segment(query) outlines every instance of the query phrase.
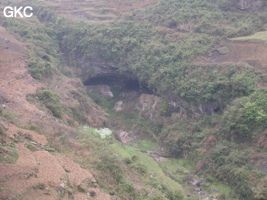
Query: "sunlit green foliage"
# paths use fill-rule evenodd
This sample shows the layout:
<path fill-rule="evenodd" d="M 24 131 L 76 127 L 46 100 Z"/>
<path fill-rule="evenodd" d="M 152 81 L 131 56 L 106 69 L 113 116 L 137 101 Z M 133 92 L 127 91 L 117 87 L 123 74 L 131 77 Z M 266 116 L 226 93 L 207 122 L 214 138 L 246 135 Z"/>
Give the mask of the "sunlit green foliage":
<path fill-rule="evenodd" d="M 223 134 L 231 138 L 235 138 L 244 137 L 250 138 L 254 136 L 257 132 L 261 133 L 267 126 L 267 90 L 259 90 L 254 93 L 248 97 L 244 97 L 235 101 L 233 105 L 229 106 L 224 115 L 223 122 L 222 126 L 224 127 L 222 134 Z"/>

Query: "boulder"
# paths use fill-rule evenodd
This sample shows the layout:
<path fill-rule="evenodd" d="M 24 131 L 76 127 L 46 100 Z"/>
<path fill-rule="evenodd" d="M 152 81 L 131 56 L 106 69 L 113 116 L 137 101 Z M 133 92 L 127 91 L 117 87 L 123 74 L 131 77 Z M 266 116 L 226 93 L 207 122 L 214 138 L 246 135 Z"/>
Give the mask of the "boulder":
<path fill-rule="evenodd" d="M 134 138 L 133 134 L 123 131 L 117 133 L 118 140 L 122 142 L 123 143 L 127 143 L 133 140 L 134 140 Z"/>
<path fill-rule="evenodd" d="M 120 101 L 116 102 L 116 103 L 114 107 L 114 110 L 117 112 L 122 111 L 124 106 L 123 101 Z"/>
<path fill-rule="evenodd" d="M 142 94 L 139 98 L 139 108 L 143 111 L 147 109 L 151 109 L 156 110 L 158 105 L 160 101 L 160 98 L 152 94 Z"/>

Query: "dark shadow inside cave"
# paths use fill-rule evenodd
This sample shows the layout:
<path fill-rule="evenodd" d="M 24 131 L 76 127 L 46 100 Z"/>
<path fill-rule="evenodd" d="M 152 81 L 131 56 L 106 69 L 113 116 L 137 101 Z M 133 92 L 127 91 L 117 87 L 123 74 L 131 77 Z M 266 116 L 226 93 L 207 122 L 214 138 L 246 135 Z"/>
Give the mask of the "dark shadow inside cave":
<path fill-rule="evenodd" d="M 137 91 L 143 93 L 152 94 L 152 91 L 144 84 L 140 84 L 140 82 L 136 79 L 132 79 L 128 77 L 122 76 L 99 76 L 100 77 L 95 77 L 91 78 L 84 82 L 84 85 L 87 86 L 103 85 L 107 85 L 111 87 L 112 88 L 114 88 L 124 92 Z"/>
<path fill-rule="evenodd" d="M 123 90 L 127 90 L 129 91 L 136 90 L 134 91 L 139 90 L 140 90 L 140 85 L 138 80 L 128 80 L 124 82 L 124 85 Z"/>
<path fill-rule="evenodd" d="M 91 78 L 84 82 L 84 85 L 88 86 L 99 85 L 112 85 L 117 81 L 115 80 L 114 79 L 114 78 L 107 76 L 103 77 L 97 77 Z"/>

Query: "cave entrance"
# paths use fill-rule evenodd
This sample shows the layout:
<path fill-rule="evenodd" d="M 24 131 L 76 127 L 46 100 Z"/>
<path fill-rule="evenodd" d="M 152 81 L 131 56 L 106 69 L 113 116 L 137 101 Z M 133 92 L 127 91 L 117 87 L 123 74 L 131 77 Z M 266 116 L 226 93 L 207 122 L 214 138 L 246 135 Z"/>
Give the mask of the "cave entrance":
<path fill-rule="evenodd" d="M 127 92 L 136 91 L 138 92 L 152 94 L 152 93 L 144 83 L 140 84 L 140 82 L 136 79 L 123 76 L 101 76 L 97 77 L 91 78 L 84 82 L 84 86 L 88 86 L 107 85 L 112 89 L 118 90 L 122 92 Z"/>
<path fill-rule="evenodd" d="M 106 77 L 97 77 L 91 78 L 84 82 L 84 85 L 88 86 L 103 85 L 112 85 L 117 81 L 112 79 L 115 79 L 113 78 L 108 76 Z"/>
<path fill-rule="evenodd" d="M 140 85 L 138 80 L 129 80 L 125 81 L 124 85 L 123 90 L 131 91 L 136 90 L 134 91 L 140 90 Z"/>
<path fill-rule="evenodd" d="M 138 91 L 142 93 L 151 94 L 153 94 L 151 90 L 149 89 L 145 83 L 141 83 L 136 79 L 130 79 L 132 80 L 128 80 L 124 82 L 123 91 L 126 92 L 124 91 L 128 92 L 127 91 L 129 92 L 134 91 Z"/>

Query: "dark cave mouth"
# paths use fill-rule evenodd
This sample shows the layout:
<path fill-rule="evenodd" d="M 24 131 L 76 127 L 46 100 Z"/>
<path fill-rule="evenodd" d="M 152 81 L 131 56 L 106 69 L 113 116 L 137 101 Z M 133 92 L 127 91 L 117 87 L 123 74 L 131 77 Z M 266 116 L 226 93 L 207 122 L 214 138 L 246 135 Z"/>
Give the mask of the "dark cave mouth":
<path fill-rule="evenodd" d="M 124 76 L 115 76 L 117 77 L 111 76 L 98 76 L 100 77 L 95 77 L 91 78 L 84 82 L 84 86 L 88 86 L 107 85 L 114 89 L 119 90 L 122 92 L 130 92 L 134 91 L 139 92 L 152 94 L 152 92 L 144 83 L 140 83 L 137 79 L 133 78 L 129 78 Z"/>
<path fill-rule="evenodd" d="M 140 90 L 141 86 L 138 80 L 128 80 L 124 82 L 124 85 L 123 90 L 130 91 L 134 90 L 137 91 L 135 90 Z"/>
<path fill-rule="evenodd" d="M 106 76 L 108 77 L 95 77 L 91 78 L 84 82 L 84 85 L 87 86 L 103 85 L 113 85 L 116 81 L 117 80 L 112 77 Z"/>

